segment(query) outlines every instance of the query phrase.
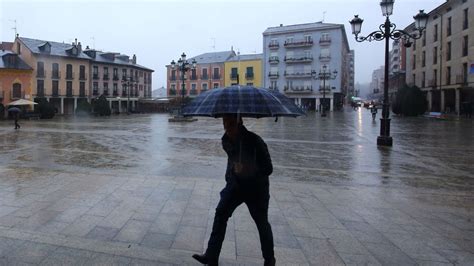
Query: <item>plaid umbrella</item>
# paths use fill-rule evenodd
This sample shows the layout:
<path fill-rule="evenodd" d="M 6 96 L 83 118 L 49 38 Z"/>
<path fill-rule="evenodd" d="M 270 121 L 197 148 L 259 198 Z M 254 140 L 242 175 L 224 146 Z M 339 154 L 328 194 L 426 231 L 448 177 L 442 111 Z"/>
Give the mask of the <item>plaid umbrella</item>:
<path fill-rule="evenodd" d="M 300 108 L 295 105 L 293 101 L 282 94 L 276 91 L 263 88 L 258 88 L 251 86 L 244 86 L 236 85 L 231 87 L 212 89 L 201 94 L 186 106 L 183 111 L 183 116 L 198 116 L 221 117 L 226 114 L 238 114 L 243 117 L 252 117 L 256 118 L 265 117 L 289 116 L 294 117 L 306 114 Z"/>

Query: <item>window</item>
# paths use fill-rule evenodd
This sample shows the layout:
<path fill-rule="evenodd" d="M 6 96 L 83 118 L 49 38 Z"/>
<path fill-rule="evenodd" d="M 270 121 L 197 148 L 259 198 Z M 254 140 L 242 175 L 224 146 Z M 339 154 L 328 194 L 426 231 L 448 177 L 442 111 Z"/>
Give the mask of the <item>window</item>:
<path fill-rule="evenodd" d="M 425 86 L 425 81 L 426 75 L 425 77 L 425 72 L 422 72 L 422 80 L 421 87 L 424 88 Z"/>
<path fill-rule="evenodd" d="M 253 79 L 254 77 L 253 67 L 247 67 L 246 70 L 246 74 L 245 74 L 247 79 Z"/>
<path fill-rule="evenodd" d="M 438 26 L 437 24 L 435 25 L 434 26 L 433 38 L 435 42 L 438 41 Z"/>
<path fill-rule="evenodd" d="M 413 85 L 416 86 L 416 74 L 413 74 L 412 77 L 413 81 Z"/>
<path fill-rule="evenodd" d="M 208 70 L 207 68 L 203 68 L 202 70 L 202 74 L 201 79 L 206 80 L 208 79 Z M 207 84 L 206 85 L 207 87 Z"/>
<path fill-rule="evenodd" d="M 81 80 L 85 80 L 85 67 L 84 65 L 80 65 L 80 70 L 79 79 Z"/>
<path fill-rule="evenodd" d="M 448 18 L 447 31 L 447 36 L 451 36 L 452 32 L 452 26 L 451 28 L 452 24 L 452 18 L 450 17 Z"/>
<path fill-rule="evenodd" d="M 172 70 L 171 73 L 171 80 L 174 81 L 176 80 L 176 70 Z"/>
<path fill-rule="evenodd" d="M 66 67 L 66 79 L 72 79 L 73 77 L 72 66 L 71 64 L 67 64 Z"/>
<path fill-rule="evenodd" d="M 94 82 L 93 85 L 93 95 L 98 95 L 98 82 Z"/>
<path fill-rule="evenodd" d="M 108 67 L 104 67 L 103 69 L 104 73 L 103 74 L 103 78 L 104 80 L 108 80 L 109 78 L 109 76 Z"/>
<path fill-rule="evenodd" d="M 238 77 L 238 69 L 236 68 L 231 68 L 231 74 L 230 76 L 231 80 L 236 80 Z"/>
<path fill-rule="evenodd" d="M 114 95 L 118 95 L 118 85 L 119 84 L 115 83 L 113 85 L 113 91 Z"/>
<path fill-rule="evenodd" d="M 80 82 L 79 85 L 80 85 L 79 88 L 79 96 L 81 97 L 85 97 L 85 82 Z"/>
<path fill-rule="evenodd" d="M 451 83 L 451 67 L 447 67 L 446 70 L 446 85 L 450 85 Z"/>
<path fill-rule="evenodd" d="M 412 48 L 413 51 L 416 51 L 416 46 L 417 42 L 415 38 L 413 41 Z"/>
<path fill-rule="evenodd" d="M 67 81 L 66 84 L 66 96 L 73 96 L 73 94 L 72 81 Z"/>
<path fill-rule="evenodd" d="M 438 78 L 437 75 L 438 77 L 437 73 L 438 73 L 437 69 L 434 69 L 433 72 L 433 85 L 431 86 L 436 86 Z"/>
<path fill-rule="evenodd" d="M 220 79 L 219 70 L 219 68 L 214 68 L 213 71 L 214 71 L 213 75 L 213 79 Z"/>
<path fill-rule="evenodd" d="M 438 47 L 434 47 L 433 50 L 433 64 L 437 64 L 438 52 Z"/>
<path fill-rule="evenodd" d="M 57 80 L 53 80 L 52 83 L 52 96 L 58 96 L 59 94 L 59 81 Z"/>
<path fill-rule="evenodd" d="M 11 98 L 13 99 L 17 99 L 22 98 L 21 88 L 21 84 L 19 83 L 14 83 L 12 89 L 12 94 Z"/>
<path fill-rule="evenodd" d="M 423 34 L 422 37 L 422 45 L 423 47 L 426 46 L 426 34 Z"/>
<path fill-rule="evenodd" d="M 426 65 L 426 53 L 424 50 L 422 53 L 422 67 L 425 67 Z"/>
<path fill-rule="evenodd" d="M 294 37 L 292 36 L 287 36 L 286 39 L 285 43 L 293 43 L 293 41 Z"/>
<path fill-rule="evenodd" d="M 218 88 L 219 87 L 219 83 L 214 83 L 213 86 L 213 88 Z"/>
<path fill-rule="evenodd" d="M 46 77 L 45 76 L 44 66 L 44 62 L 38 61 L 37 64 L 37 77 L 42 78 Z"/>
<path fill-rule="evenodd" d="M 53 63 L 52 66 L 52 78 L 57 79 L 59 78 L 59 64 L 57 63 Z"/>
<path fill-rule="evenodd" d="M 469 46 L 468 41 L 468 37 L 467 35 L 463 37 L 463 43 L 462 56 L 467 56 L 468 54 L 468 48 Z"/>
<path fill-rule="evenodd" d="M 122 79 L 126 79 L 127 75 L 127 69 L 122 69 Z"/>
<path fill-rule="evenodd" d="M 304 41 L 307 43 L 311 43 L 312 42 L 312 38 L 311 35 L 304 35 Z"/>
<path fill-rule="evenodd" d="M 105 95 L 108 95 L 108 83 L 104 82 L 103 85 L 103 91 Z"/>
<path fill-rule="evenodd" d="M 412 60 L 412 69 L 416 69 L 416 55 L 413 55 Z"/>
<path fill-rule="evenodd" d="M 277 85 L 277 81 L 271 81 L 270 84 L 270 89 L 277 90 L 278 89 Z"/>
<path fill-rule="evenodd" d="M 93 66 L 93 79 L 98 79 L 98 66 Z"/>
<path fill-rule="evenodd" d="M 118 68 L 113 68 L 113 78 L 114 80 L 118 80 L 119 79 L 118 74 Z"/>
<path fill-rule="evenodd" d="M 462 77 L 463 84 L 467 84 L 468 76 L 468 65 L 467 63 L 463 63 L 463 67 L 462 72 L 463 70 Z"/>
<path fill-rule="evenodd" d="M 451 60 L 451 42 L 448 42 L 447 45 L 446 55 L 446 59 L 447 61 Z"/>
<path fill-rule="evenodd" d="M 197 80 L 196 69 L 191 69 L 191 80 Z"/>
<path fill-rule="evenodd" d="M 196 90 L 196 86 L 198 86 L 194 83 L 192 84 L 191 85 L 191 90 L 194 91 Z"/>
<path fill-rule="evenodd" d="M 37 96 L 44 96 L 44 80 L 37 80 Z"/>
<path fill-rule="evenodd" d="M 468 28 L 468 10 L 467 8 L 463 10 L 463 30 Z"/>
<path fill-rule="evenodd" d="M 202 86 L 201 92 L 202 91 L 206 91 L 208 88 L 208 84 L 207 83 L 203 83 Z"/>

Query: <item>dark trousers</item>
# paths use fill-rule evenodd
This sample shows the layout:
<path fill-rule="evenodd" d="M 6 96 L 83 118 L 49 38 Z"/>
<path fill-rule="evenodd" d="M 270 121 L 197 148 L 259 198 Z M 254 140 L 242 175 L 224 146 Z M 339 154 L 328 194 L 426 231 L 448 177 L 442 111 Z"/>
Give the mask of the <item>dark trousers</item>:
<path fill-rule="evenodd" d="M 18 121 L 16 118 L 14 122 L 15 122 L 15 129 L 16 129 L 20 128 L 20 124 L 19 126 Z"/>
<path fill-rule="evenodd" d="M 212 260 L 218 261 L 223 241 L 225 237 L 227 222 L 237 207 L 243 203 L 246 204 L 252 217 L 255 222 L 258 229 L 260 240 L 262 253 L 264 260 L 273 260 L 274 257 L 272 229 L 268 221 L 269 191 L 268 183 L 264 185 L 253 186 L 248 188 L 232 186 L 228 183 L 224 189 L 220 192 L 221 198 L 216 209 L 212 231 L 206 252 L 206 256 Z"/>

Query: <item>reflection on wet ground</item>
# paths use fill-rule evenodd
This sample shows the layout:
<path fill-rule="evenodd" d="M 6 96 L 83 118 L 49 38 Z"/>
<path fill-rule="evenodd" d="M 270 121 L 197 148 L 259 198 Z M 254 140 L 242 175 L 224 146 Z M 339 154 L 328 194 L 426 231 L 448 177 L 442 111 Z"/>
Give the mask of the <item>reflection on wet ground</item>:
<path fill-rule="evenodd" d="M 472 190 L 474 183 L 473 168 L 474 148 L 473 124 L 471 120 L 443 121 L 424 118 L 405 118 L 393 117 L 391 127 L 394 144 L 393 148 L 382 148 L 375 145 L 380 121 L 373 122 L 367 110 L 351 111 L 333 113 L 325 119 L 313 113 L 301 118 L 282 118 L 276 123 L 271 119 L 246 119 L 245 124 L 251 130 L 262 136 L 268 144 L 275 167 L 273 179 L 281 181 L 301 181 L 314 183 L 351 184 L 382 186 L 437 188 Z M 220 119 L 201 118 L 196 122 L 185 124 L 167 122 L 168 116 L 163 114 L 120 116 L 106 118 L 61 118 L 45 121 L 24 121 L 21 131 L 13 131 L 9 121 L 0 122 L 0 158 L 3 167 L 25 167 L 85 173 L 121 173 L 184 177 L 222 178 L 225 165 L 225 155 L 220 146 L 222 127 Z"/>

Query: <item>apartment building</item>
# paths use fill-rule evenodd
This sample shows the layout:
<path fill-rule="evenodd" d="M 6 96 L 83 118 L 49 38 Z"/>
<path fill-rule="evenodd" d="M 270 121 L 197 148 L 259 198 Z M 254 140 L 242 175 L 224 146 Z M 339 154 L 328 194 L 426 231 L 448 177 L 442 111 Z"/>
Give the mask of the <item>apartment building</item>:
<path fill-rule="evenodd" d="M 90 59 L 90 69 L 91 73 L 89 75 L 91 78 L 89 83 L 90 91 L 89 93 L 93 99 L 103 95 L 107 98 L 113 113 L 122 113 L 128 110 L 132 111 L 136 110 L 139 100 L 145 98 L 151 98 L 152 94 L 152 76 L 153 70 L 137 64 L 137 58 L 134 54 L 131 59 L 128 55 L 112 52 L 103 52 L 86 47 L 84 52 Z"/>
<path fill-rule="evenodd" d="M 294 99 L 295 103 L 305 107 L 310 110 L 318 110 L 322 105 L 331 110 L 342 107 L 348 94 L 349 84 L 353 70 L 350 66 L 351 58 L 350 51 L 344 25 L 318 22 L 312 23 L 272 27 L 267 28 L 263 33 L 263 51 L 264 87 L 277 90 Z M 329 72 L 337 71 L 338 73 L 335 79 L 323 80 L 314 80 L 315 74 L 323 71 L 324 65 Z"/>
<path fill-rule="evenodd" d="M 428 24 L 422 38 L 417 40 L 407 52 L 407 63 L 406 80 L 409 85 L 415 85 L 419 87 L 426 93 L 428 104 L 428 111 L 433 111 L 460 114 L 463 103 L 474 103 L 474 1 L 466 0 L 450 0 L 442 4 L 430 12 Z M 405 30 L 409 32 L 413 31 L 414 25 L 410 24 Z"/>
<path fill-rule="evenodd" d="M 248 85 L 258 87 L 262 87 L 263 83 L 262 78 L 262 54 L 254 54 L 242 55 L 238 54 L 231 58 L 224 63 L 224 73 L 226 73 L 224 81 L 224 86 L 239 85 Z"/>
<path fill-rule="evenodd" d="M 236 55 L 232 48 L 230 51 L 216 52 L 206 53 L 187 59 L 189 63 L 194 59 L 197 64 L 195 69 L 192 69 L 185 73 L 184 80 L 184 96 L 194 97 L 209 89 L 223 87 L 225 86 L 225 62 Z M 180 71 L 177 69 L 172 69 L 171 65 L 166 65 L 167 71 L 167 95 L 171 97 L 181 97 L 183 94 L 183 90 Z"/>

